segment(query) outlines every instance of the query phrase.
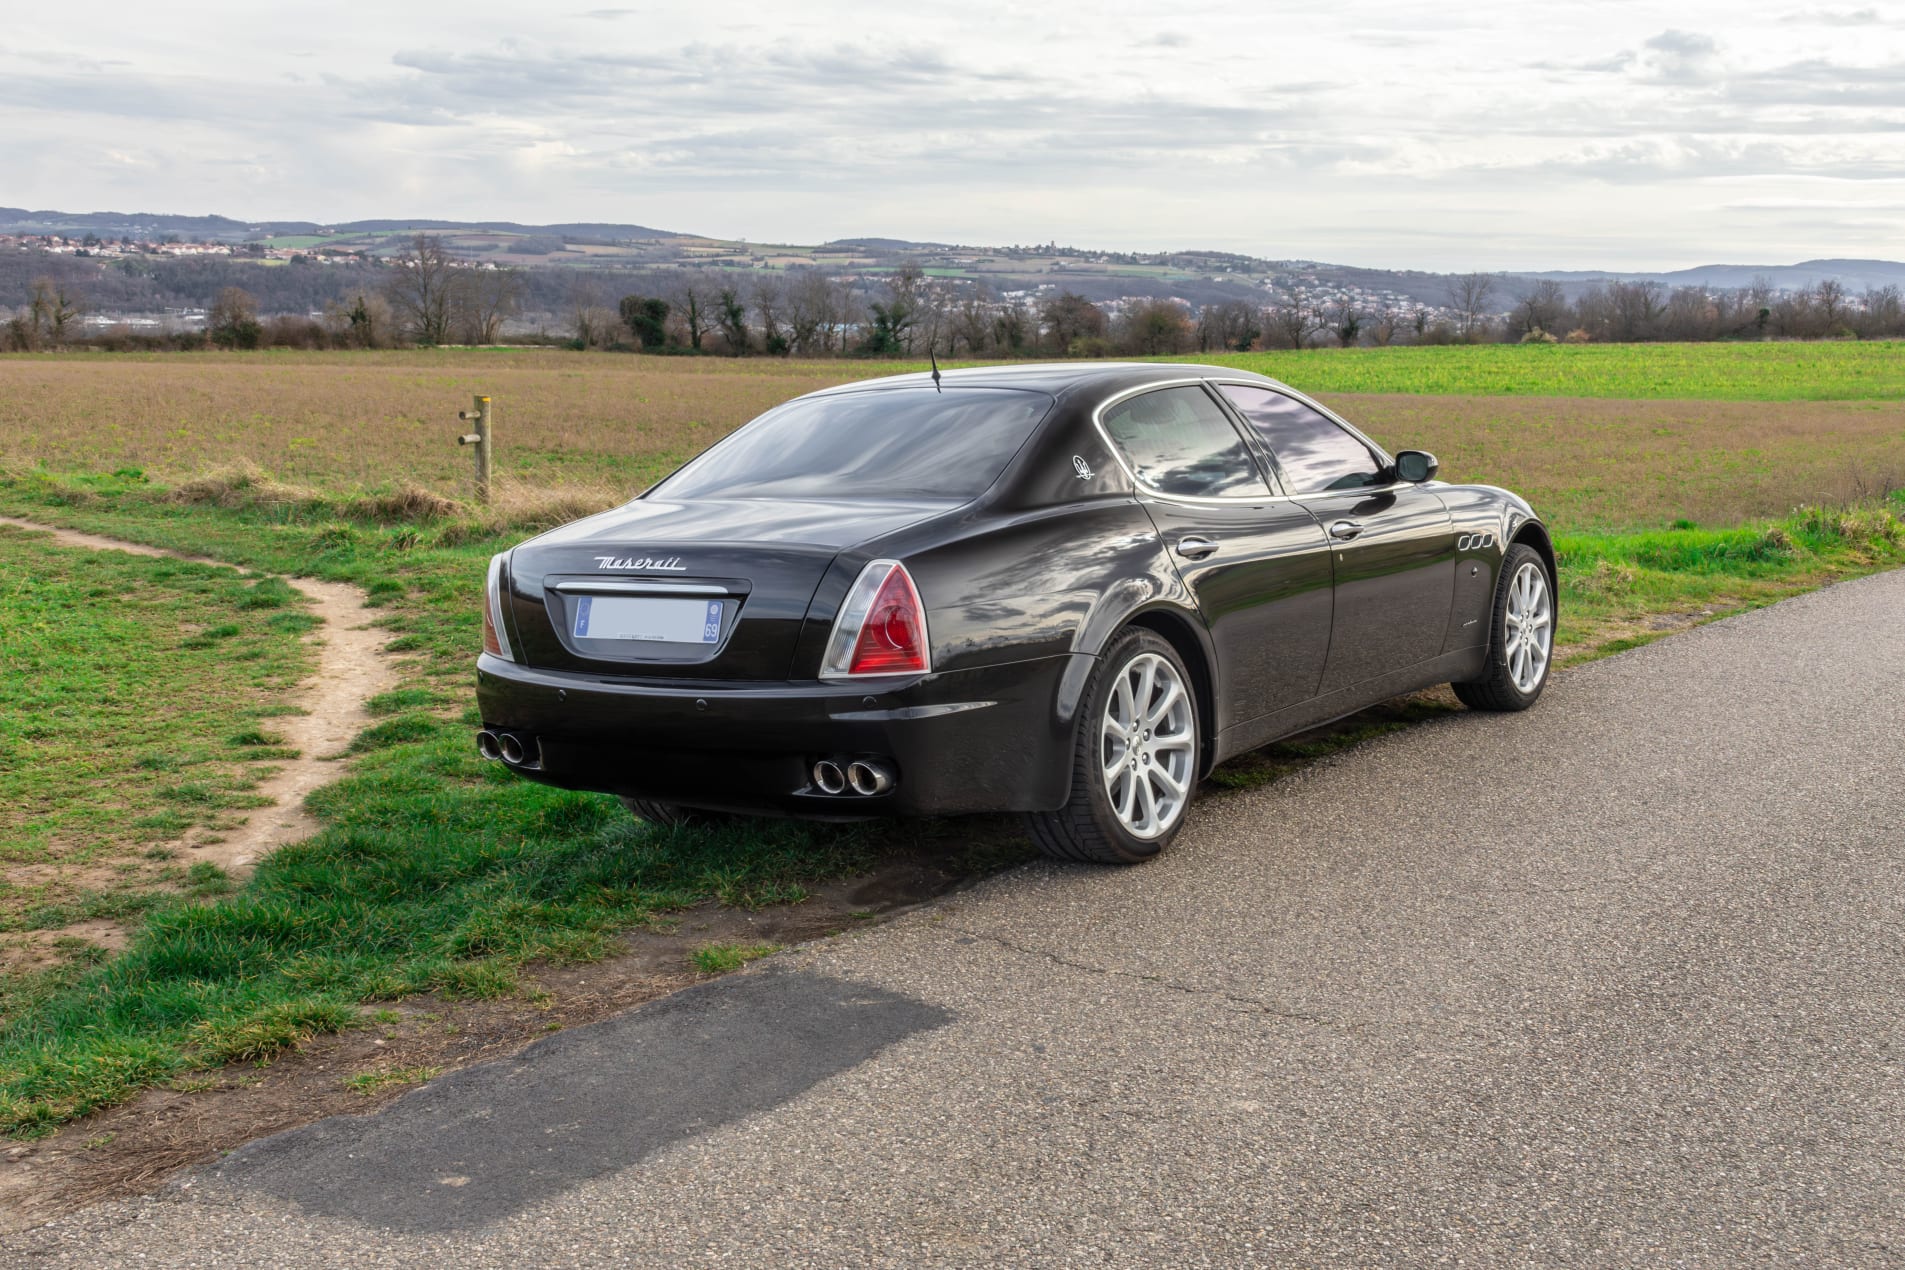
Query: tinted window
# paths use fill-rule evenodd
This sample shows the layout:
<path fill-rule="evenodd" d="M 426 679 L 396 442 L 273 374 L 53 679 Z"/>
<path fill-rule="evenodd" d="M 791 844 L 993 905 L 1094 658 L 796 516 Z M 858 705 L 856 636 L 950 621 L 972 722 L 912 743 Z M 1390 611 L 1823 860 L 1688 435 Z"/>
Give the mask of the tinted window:
<path fill-rule="evenodd" d="M 1143 482 L 1162 493 L 1191 496 L 1260 495 L 1269 492 L 1244 441 L 1218 405 L 1199 387 L 1168 388 L 1130 398 L 1104 410 L 1104 427 Z"/>
<path fill-rule="evenodd" d="M 1046 394 L 1014 390 L 964 388 L 937 392 L 927 389 L 878 390 L 796 400 L 763 415 L 696 458 L 656 488 L 658 496 L 673 499 L 708 497 L 761 498 L 974 498 L 993 483 L 1053 403 Z"/>
<path fill-rule="evenodd" d="M 1288 396 L 1256 386 L 1224 385 L 1220 390 L 1238 408 L 1276 459 L 1289 493 L 1297 494 L 1363 487 L 1377 483 L 1380 471 L 1378 460 L 1364 444 L 1327 417 Z"/>

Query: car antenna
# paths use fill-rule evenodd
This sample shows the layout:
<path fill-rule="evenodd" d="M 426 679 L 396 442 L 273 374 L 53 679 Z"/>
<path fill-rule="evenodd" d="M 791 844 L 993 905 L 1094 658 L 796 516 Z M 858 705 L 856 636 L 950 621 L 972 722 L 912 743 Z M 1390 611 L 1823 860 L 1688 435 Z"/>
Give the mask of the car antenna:
<path fill-rule="evenodd" d="M 937 392 L 943 392 L 941 385 L 941 373 L 937 365 L 935 352 L 929 343 L 929 357 L 932 366 L 931 377 Z"/>

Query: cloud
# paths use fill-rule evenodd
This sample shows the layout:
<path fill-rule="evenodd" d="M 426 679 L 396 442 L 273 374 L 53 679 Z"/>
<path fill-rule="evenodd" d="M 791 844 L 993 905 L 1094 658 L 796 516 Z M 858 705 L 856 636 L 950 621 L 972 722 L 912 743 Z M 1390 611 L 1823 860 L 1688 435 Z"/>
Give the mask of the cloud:
<path fill-rule="evenodd" d="M 1705 35 L 1671 28 L 1645 41 L 1636 62 L 1636 70 L 1645 77 L 1661 83 L 1698 84 L 1710 78 L 1712 64 L 1719 49 L 1715 39 Z"/>
<path fill-rule="evenodd" d="M 1876 9 L 1868 8 L 1853 10 L 1810 9 L 1784 15 L 1778 20 L 1784 24 L 1792 24 L 1849 27 L 1879 25 L 1883 20 Z"/>

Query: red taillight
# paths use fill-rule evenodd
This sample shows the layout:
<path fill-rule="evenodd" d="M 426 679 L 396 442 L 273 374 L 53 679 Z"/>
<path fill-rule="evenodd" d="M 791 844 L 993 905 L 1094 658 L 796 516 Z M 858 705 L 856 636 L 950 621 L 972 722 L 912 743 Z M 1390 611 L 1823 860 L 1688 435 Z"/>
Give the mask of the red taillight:
<path fill-rule="evenodd" d="M 830 638 L 821 673 L 823 678 L 832 678 L 927 673 L 931 667 L 924 608 L 907 570 L 896 561 L 880 560 L 866 566 L 845 599 Z"/>
<path fill-rule="evenodd" d="M 848 670 L 851 675 L 923 672 L 926 668 L 920 601 L 904 568 L 895 566 L 887 575 L 875 597 L 854 646 Z"/>

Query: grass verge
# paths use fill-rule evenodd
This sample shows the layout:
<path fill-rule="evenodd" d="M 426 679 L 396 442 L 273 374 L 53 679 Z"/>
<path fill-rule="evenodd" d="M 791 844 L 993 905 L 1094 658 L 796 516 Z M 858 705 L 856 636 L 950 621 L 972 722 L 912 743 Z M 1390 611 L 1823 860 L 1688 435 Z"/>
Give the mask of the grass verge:
<path fill-rule="evenodd" d="M 210 895 L 231 885 L 214 863 L 180 864 L 178 845 L 211 843 L 261 800 L 254 790 L 285 759 L 296 757 L 269 728 L 288 690 L 309 672 L 314 656 L 302 636 L 316 624 L 300 594 L 276 577 L 250 576 L 228 567 L 56 546 L 45 538 L 0 525 L 0 907 L 0 966 L 77 956 L 85 942 L 72 928 L 92 923 L 90 934 L 184 895 Z M 56 944 L 18 934 L 65 931 Z"/>
<path fill-rule="evenodd" d="M 312 798 L 323 832 L 269 857 L 238 893 L 150 914 L 126 953 L 112 960 L 82 959 L 5 985 L 0 1000 L 0 1131 L 30 1137 L 156 1083 L 229 1061 L 264 1063 L 305 1037 L 355 1025 L 364 1003 L 422 993 L 477 997 L 510 994 L 530 961 L 583 962 L 607 955 L 616 933 L 708 900 L 744 907 L 798 901 L 816 883 L 862 871 L 899 841 L 944 830 L 908 824 L 849 829 L 784 822 L 660 832 L 630 821 L 610 799 L 534 786 L 478 759 L 468 741 L 471 650 L 478 644 L 478 594 L 488 553 L 530 526 L 438 516 L 419 525 L 370 500 L 284 499 L 241 489 L 179 493 L 152 488 L 135 476 L 54 478 L 43 474 L 0 479 L 0 510 L 279 571 L 357 583 L 381 597 L 407 664 L 402 685 L 373 704 L 382 721 L 360 736 L 347 775 Z M 1838 512 L 1814 511 L 1730 531 L 1677 530 L 1562 539 L 1563 656 L 1577 659 L 1633 643 L 1632 622 L 1657 614 L 1713 615 L 1902 560 L 1897 503 Z M 722 946 L 694 960 L 715 971 L 756 951 Z"/>

